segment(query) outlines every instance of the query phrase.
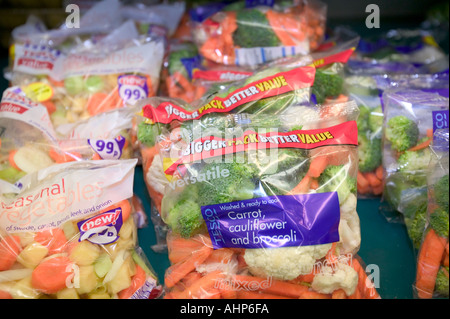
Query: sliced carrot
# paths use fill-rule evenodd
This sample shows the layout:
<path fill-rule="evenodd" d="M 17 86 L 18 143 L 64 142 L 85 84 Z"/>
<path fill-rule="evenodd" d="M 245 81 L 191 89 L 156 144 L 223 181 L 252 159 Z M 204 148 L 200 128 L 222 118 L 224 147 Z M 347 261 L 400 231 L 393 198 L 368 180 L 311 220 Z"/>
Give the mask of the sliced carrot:
<path fill-rule="evenodd" d="M 225 248 L 221 248 L 223 249 L 217 249 L 212 252 L 210 256 L 206 259 L 204 263 L 222 263 L 226 264 L 230 262 L 234 255 L 234 253 L 231 249 Z"/>
<path fill-rule="evenodd" d="M 382 181 L 376 177 L 375 173 L 371 172 L 367 172 L 363 173 L 368 182 L 371 187 L 376 187 L 382 184 Z"/>
<path fill-rule="evenodd" d="M 197 251 L 192 253 L 190 257 L 183 261 L 179 263 L 173 265 L 169 267 L 166 273 L 165 279 L 165 283 L 168 288 L 172 287 L 185 276 L 192 271 L 199 265 L 203 263 L 210 255 L 213 249 L 207 246 L 203 246 Z"/>
<path fill-rule="evenodd" d="M 379 180 L 383 180 L 384 178 L 384 170 L 382 165 L 378 166 L 375 170 L 375 174 L 376 176 Z"/>
<path fill-rule="evenodd" d="M 221 281 L 225 276 L 220 270 L 216 270 L 207 274 L 196 281 L 194 283 L 178 294 L 177 298 L 182 299 L 202 299 L 206 297 L 204 293 L 211 289 Z"/>
<path fill-rule="evenodd" d="M 240 290 L 238 291 L 237 292 L 236 299 L 293 299 L 288 297 L 284 296 L 266 293 L 265 292 L 255 291 Z"/>
<path fill-rule="evenodd" d="M 318 178 L 326 168 L 328 166 L 329 162 L 327 155 L 321 155 L 314 157 L 311 161 L 307 174 L 308 176 Z"/>
<path fill-rule="evenodd" d="M 370 186 L 369 182 L 365 176 L 362 172 L 358 171 L 357 174 L 357 185 L 364 189 L 365 189 Z"/>
<path fill-rule="evenodd" d="M 315 274 L 316 273 L 312 272 L 308 274 L 304 274 L 300 275 L 296 278 L 290 281 L 291 282 L 295 284 L 312 283 L 313 279 L 314 281 Z"/>
<path fill-rule="evenodd" d="M 169 259 L 172 264 L 176 264 L 185 260 L 191 256 L 195 252 L 199 250 L 203 245 L 203 243 L 197 240 L 190 238 L 183 238 L 179 236 L 171 236 L 167 238 L 168 256 Z"/>
<path fill-rule="evenodd" d="M 14 168 L 18 170 L 20 170 L 20 169 L 16 164 L 14 160 L 14 157 L 17 151 L 18 150 L 11 150 L 9 153 L 8 158 L 10 165 Z"/>
<path fill-rule="evenodd" d="M 18 236 L 7 236 L 0 239 L 0 271 L 2 271 L 10 269 L 16 261 L 17 257 L 21 250 L 20 239 Z"/>
<path fill-rule="evenodd" d="M 342 289 L 338 289 L 334 291 L 333 291 L 332 295 L 332 299 L 347 299 L 347 297 L 345 291 Z"/>
<path fill-rule="evenodd" d="M 265 293 L 269 293 L 292 298 L 299 298 L 303 294 L 309 290 L 306 286 L 295 284 L 285 281 L 278 280 L 253 276 L 239 275 L 235 275 L 232 279 L 236 285 L 244 284 L 249 282 L 254 283 L 258 283 L 259 290 Z"/>
<path fill-rule="evenodd" d="M 282 24 L 283 14 L 277 12 L 273 10 L 268 10 L 266 13 L 266 17 L 270 24 L 271 28 L 277 36 L 284 46 L 295 46 L 296 42 L 290 37 L 289 33 Z"/>
<path fill-rule="evenodd" d="M 0 290 L 0 299 L 13 299 L 13 298 L 10 293 L 6 291 Z"/>
<path fill-rule="evenodd" d="M 98 214 L 100 214 L 107 211 L 115 209 L 120 207 L 122 211 L 122 221 L 125 222 L 129 217 L 131 215 L 132 209 L 131 205 L 128 199 L 125 199 L 100 211 Z"/>
<path fill-rule="evenodd" d="M 442 257 L 444 253 L 447 239 L 442 237 L 438 236 L 434 230 L 430 229 L 426 234 L 419 253 L 417 266 L 416 279 L 416 287 L 419 298 L 426 299 L 432 298 L 436 280 L 436 277 L 440 267 Z"/>
<path fill-rule="evenodd" d="M 415 146 L 410 148 L 410 149 L 407 150 L 409 151 L 418 151 L 426 148 L 431 144 L 432 140 L 432 138 L 430 138 L 425 141 Z"/>
<path fill-rule="evenodd" d="M 307 291 L 298 298 L 301 299 L 331 299 L 332 296 L 329 294 L 325 294 L 313 291 Z"/>
<path fill-rule="evenodd" d="M 49 114 L 50 115 L 54 112 L 56 111 L 56 105 L 50 100 L 46 100 L 48 101 L 39 102 L 46 107 Z"/>
<path fill-rule="evenodd" d="M 119 299 L 129 299 L 137 290 L 143 286 L 146 280 L 146 274 L 144 270 L 138 265 L 136 263 L 136 271 L 135 275 L 133 275 L 131 280 L 131 284 L 128 288 L 121 290 L 118 294 Z"/>
<path fill-rule="evenodd" d="M 49 255 L 63 252 L 65 249 L 67 244 L 67 240 L 63 230 L 59 228 L 55 228 L 46 230 L 36 233 L 33 239 L 40 244 L 48 248 L 48 253 Z"/>
<path fill-rule="evenodd" d="M 54 257 L 55 258 L 48 259 L 42 262 L 34 269 L 32 273 L 31 280 L 32 287 L 44 293 L 48 294 L 52 294 L 57 292 L 67 287 L 68 280 L 69 276 L 73 274 L 71 265 L 72 261 L 67 257 L 64 256 Z"/>
<path fill-rule="evenodd" d="M 307 175 L 291 190 L 290 194 L 302 194 L 306 193 L 310 190 L 310 186 L 312 178 L 308 175 Z"/>

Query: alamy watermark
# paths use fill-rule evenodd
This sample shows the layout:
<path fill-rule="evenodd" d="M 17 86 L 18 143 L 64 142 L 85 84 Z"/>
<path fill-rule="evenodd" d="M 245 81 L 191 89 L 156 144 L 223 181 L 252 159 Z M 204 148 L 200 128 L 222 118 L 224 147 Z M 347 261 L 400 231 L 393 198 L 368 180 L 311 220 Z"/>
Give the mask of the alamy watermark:
<path fill-rule="evenodd" d="M 70 29 L 75 28 L 80 28 L 80 10 L 78 5 L 74 4 L 68 4 L 65 9 L 65 12 L 70 14 L 66 17 L 66 19 L 65 24 L 66 28 Z"/>
<path fill-rule="evenodd" d="M 371 29 L 374 28 L 380 28 L 380 9 L 378 5 L 374 4 L 370 4 L 366 6 L 366 10 L 365 11 L 366 13 L 370 13 L 366 18 L 365 23 L 367 28 Z"/>

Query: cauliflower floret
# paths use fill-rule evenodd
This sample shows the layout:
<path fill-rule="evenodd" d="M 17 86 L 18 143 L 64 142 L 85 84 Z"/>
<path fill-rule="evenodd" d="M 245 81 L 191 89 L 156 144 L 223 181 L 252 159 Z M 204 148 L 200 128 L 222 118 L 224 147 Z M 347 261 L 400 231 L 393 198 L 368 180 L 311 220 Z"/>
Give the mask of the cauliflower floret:
<path fill-rule="evenodd" d="M 245 261 L 249 267 L 249 271 L 256 276 L 265 277 L 270 276 L 276 279 L 285 280 L 291 280 L 302 274 L 307 274 L 311 272 L 316 261 L 316 260 L 324 257 L 332 246 L 331 244 L 325 244 L 321 245 L 317 245 L 296 247 L 286 247 L 266 249 L 265 248 L 257 249 L 246 249 L 244 256 Z"/>
<path fill-rule="evenodd" d="M 360 245 L 361 239 L 359 217 L 356 210 L 357 203 L 357 199 L 354 194 L 350 194 L 345 201 L 340 207 L 340 213 L 341 217 L 339 225 L 339 229 L 340 241 L 339 243 L 340 253 L 346 254 L 349 253 L 355 253 L 358 249 Z"/>
<path fill-rule="evenodd" d="M 347 296 L 352 295 L 355 291 L 356 287 L 358 283 L 358 275 L 356 271 L 346 263 L 339 262 L 332 266 L 324 266 L 319 274 L 316 274 L 311 284 L 311 288 L 316 291 L 322 293 L 326 294 L 330 294 L 334 291 L 338 289 L 343 289 Z"/>
<path fill-rule="evenodd" d="M 164 174 L 164 171 L 161 157 L 160 153 L 154 157 L 154 158 L 147 173 L 146 179 L 149 185 L 159 193 L 163 194 L 164 193 L 164 189 L 169 183 L 167 179 Z"/>

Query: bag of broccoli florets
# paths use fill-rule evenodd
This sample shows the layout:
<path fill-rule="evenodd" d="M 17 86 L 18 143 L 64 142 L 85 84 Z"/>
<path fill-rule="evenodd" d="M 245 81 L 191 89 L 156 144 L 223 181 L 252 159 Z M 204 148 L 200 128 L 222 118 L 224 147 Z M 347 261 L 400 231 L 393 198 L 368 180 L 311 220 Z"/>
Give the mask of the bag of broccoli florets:
<path fill-rule="evenodd" d="M 448 127 L 449 107 L 449 99 L 435 93 L 425 92 L 421 90 L 405 89 L 383 91 L 384 108 L 383 139 L 383 165 L 385 177 L 385 184 L 382 199 L 387 205 L 384 211 L 389 217 L 396 217 L 396 211 L 400 213 L 399 217 L 403 218 L 413 244 L 417 249 L 420 244 L 423 232 L 422 221 L 426 213 L 428 200 L 427 195 L 427 183 L 426 174 L 431 154 L 429 146 L 433 138 L 433 133 L 436 129 Z M 390 216 L 392 211 L 394 215 Z"/>
<path fill-rule="evenodd" d="M 438 298 L 449 298 L 449 279 L 448 275 L 449 267 L 449 253 L 448 249 L 449 223 L 449 130 L 448 129 L 437 129 L 434 134 L 434 138 L 430 147 L 431 151 L 431 159 L 428 168 L 427 174 L 428 196 L 428 202 L 426 214 L 423 223 L 424 230 L 417 261 L 417 271 L 414 286 L 415 297 L 423 299 Z"/>
<path fill-rule="evenodd" d="M 255 114 L 231 114 L 211 113 L 209 118 L 202 117 L 198 120 L 173 122 L 159 140 L 161 166 L 167 180 L 161 202 L 161 217 L 170 229 L 167 238 L 169 257 L 172 264 L 166 272 L 165 284 L 168 289 L 167 298 L 330 298 L 334 295 L 346 298 L 377 297 L 376 290 L 357 283 L 366 278 L 361 266 L 355 266 L 355 255 L 359 249 L 360 241 L 359 219 L 356 210 L 357 132 L 355 119 L 358 114 L 356 104 L 349 102 L 341 104 L 321 106 L 294 106 L 285 114 L 266 116 Z"/>
<path fill-rule="evenodd" d="M 382 96 L 384 90 L 402 88 L 419 89 L 425 92 L 433 92 L 438 93 L 444 97 L 448 97 L 448 73 L 437 73 L 435 74 L 409 74 L 351 75 L 345 77 L 345 88 L 351 99 L 355 100 L 358 105 L 360 110 L 360 114 L 358 118 L 359 142 L 359 162 L 358 185 L 358 197 L 363 198 L 381 196 L 384 188 L 384 176 L 382 164 L 382 138 L 383 116 L 384 105 Z"/>
<path fill-rule="evenodd" d="M 233 65 L 259 65 L 283 57 L 299 54 L 307 54 L 317 48 L 324 39 L 325 29 L 325 16 L 326 6 L 318 1 L 308 1 L 297 5 L 285 6 L 279 5 L 250 7 L 246 5 L 242 7 L 229 9 L 217 12 L 196 24 L 193 30 L 194 39 L 198 46 L 200 54 L 206 58 L 220 64 Z"/>

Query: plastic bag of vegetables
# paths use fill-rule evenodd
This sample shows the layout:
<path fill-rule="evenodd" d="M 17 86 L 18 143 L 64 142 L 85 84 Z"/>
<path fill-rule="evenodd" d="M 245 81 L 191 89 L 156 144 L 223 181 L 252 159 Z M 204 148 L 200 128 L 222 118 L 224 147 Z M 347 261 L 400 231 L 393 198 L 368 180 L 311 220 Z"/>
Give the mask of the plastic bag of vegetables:
<path fill-rule="evenodd" d="M 242 80 L 233 82 L 210 93 L 191 103 L 187 103 L 182 100 L 162 97 L 154 97 L 140 101 L 137 106 L 142 108 L 142 116 L 137 127 L 137 137 L 141 145 L 141 153 L 144 173 L 148 191 L 155 207 L 152 212 L 159 215 L 163 191 L 167 180 L 164 175 L 160 160 L 155 161 L 154 157 L 159 157 L 160 150 L 157 144 L 163 136 L 162 133 L 171 127 L 170 123 L 176 120 L 188 120 L 201 116 L 206 123 L 216 117 L 213 113 L 218 112 L 223 114 L 244 112 L 258 114 L 279 114 L 296 104 L 309 104 L 311 88 L 314 80 L 315 68 L 311 65 L 294 67 L 278 65 L 265 68 Z M 311 60 L 302 58 L 306 64 Z M 185 121 L 185 125 L 190 125 L 191 121 Z"/>
<path fill-rule="evenodd" d="M 449 130 L 448 129 L 439 129 L 435 131 L 433 141 L 430 147 L 431 151 L 431 158 L 427 174 L 428 194 L 428 202 L 427 209 L 426 226 L 418 255 L 416 280 L 414 286 L 415 297 L 423 299 L 436 298 L 449 298 L 449 279 L 448 275 L 449 267 L 449 186 Z"/>
<path fill-rule="evenodd" d="M 136 38 L 126 30 L 134 30 L 134 24 L 126 23 L 97 43 L 66 53 L 47 46 L 38 46 L 28 43 L 16 48 L 14 67 L 11 81 L 13 85 L 19 86 L 31 99 L 46 106 L 50 114 L 52 122 L 55 128 L 62 124 L 73 123 L 103 112 L 133 104 L 140 99 L 155 95 L 159 84 L 159 77 L 164 51 L 163 41 L 158 38 L 139 36 L 135 29 Z"/>
<path fill-rule="evenodd" d="M 137 160 L 110 161 L 106 160 L 64 163 L 40 170 L 21 179 L 24 188 L 18 193 L 1 195 L 2 211 L 0 219 L 0 298 L 21 298 L 92 299 L 96 298 L 143 299 L 154 298 L 160 295 L 161 289 L 148 261 L 139 246 L 135 221 L 135 211 L 132 205 L 134 168 Z"/>
<path fill-rule="evenodd" d="M 432 152 L 428 175 L 428 194 L 429 198 L 427 214 L 427 225 L 418 256 L 417 273 L 415 285 L 415 293 L 418 298 L 437 298 L 448 297 L 449 292 L 448 287 L 448 265 L 449 261 L 448 250 L 448 214 L 449 210 L 448 201 L 448 146 L 449 138 L 447 129 L 436 130 L 431 148 Z"/>
<path fill-rule="evenodd" d="M 239 114 L 214 114 L 208 119 L 201 118 L 197 121 L 181 121 L 181 125 L 173 124 L 158 144 L 165 176 L 169 179 L 162 197 L 161 216 L 171 230 L 167 239 L 170 260 L 173 264 L 166 272 L 165 283 L 169 290 L 166 298 L 319 298 L 369 296 L 374 289 L 365 287 L 365 272 L 358 272 L 352 257 L 357 253 L 360 243 L 359 219 L 356 210 L 357 133 L 356 124 L 357 108 L 354 103 L 320 106 L 294 105 L 281 115 Z M 310 289 L 301 283 L 309 282 Z"/>
<path fill-rule="evenodd" d="M 366 197 L 381 196 L 384 188 L 384 174 L 382 164 L 382 139 L 383 113 L 384 105 L 382 95 L 385 90 L 402 88 L 417 89 L 426 92 L 434 92 L 448 98 L 448 74 L 442 73 L 443 74 L 404 74 L 354 75 L 346 76 L 344 85 L 348 95 L 353 100 L 358 104 L 360 111 L 360 115 L 358 119 L 359 141 L 359 162 L 358 185 L 358 196 L 362 198 Z"/>
<path fill-rule="evenodd" d="M 220 64 L 249 65 L 258 65 L 282 57 L 299 54 L 307 54 L 318 47 L 323 40 L 325 29 L 325 16 L 326 6 L 321 3 L 309 0 L 298 5 L 275 7 L 263 6 L 239 8 L 235 10 L 219 11 L 210 16 L 193 28 L 194 40 L 198 45 L 200 54 L 206 58 Z"/>
<path fill-rule="evenodd" d="M 429 146 L 433 137 L 433 133 L 436 129 L 448 126 L 449 100 L 436 93 L 424 92 L 420 90 L 407 89 L 385 90 L 383 96 L 384 105 L 383 140 L 383 166 L 385 173 L 385 187 L 383 193 L 382 200 L 387 203 L 389 209 L 400 213 L 403 218 L 414 247 L 418 248 L 422 239 L 423 229 L 423 220 L 426 216 L 427 204 L 427 183 L 426 176 L 431 153 Z M 389 211 L 385 210 L 385 214 L 389 216 Z"/>

